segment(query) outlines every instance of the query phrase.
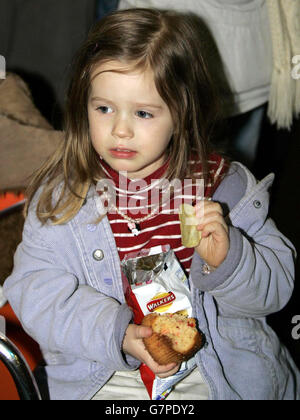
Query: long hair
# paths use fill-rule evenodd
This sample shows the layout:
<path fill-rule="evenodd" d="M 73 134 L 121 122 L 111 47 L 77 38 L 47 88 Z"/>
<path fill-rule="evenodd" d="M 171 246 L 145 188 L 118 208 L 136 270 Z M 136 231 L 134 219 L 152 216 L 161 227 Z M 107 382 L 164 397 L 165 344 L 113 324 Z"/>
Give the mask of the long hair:
<path fill-rule="evenodd" d="M 49 219 L 56 224 L 64 223 L 73 218 L 80 209 L 91 184 L 103 177 L 99 163 L 99 157 L 93 147 L 89 134 L 89 126 L 87 106 L 91 85 L 91 74 L 94 66 L 102 62 L 116 60 L 128 64 L 129 69 L 145 69 L 150 67 L 154 74 L 154 80 L 158 93 L 170 109 L 175 128 L 173 137 L 168 148 L 169 165 L 166 179 L 183 179 L 191 174 L 187 172 L 189 167 L 188 162 L 193 152 L 201 162 L 204 181 L 209 182 L 208 157 L 210 141 L 220 108 L 217 95 L 204 56 L 205 42 L 201 29 L 201 21 L 193 14 L 183 14 L 173 11 L 149 9 L 130 9 L 115 12 L 100 20 L 91 30 L 86 41 L 75 56 L 72 75 L 67 97 L 64 130 L 64 141 L 57 151 L 36 174 L 28 190 L 27 210 L 33 196 L 43 182 L 43 188 L 37 206 L 37 216 L 43 224 Z M 53 194 L 60 185 L 58 197 L 54 201 Z"/>

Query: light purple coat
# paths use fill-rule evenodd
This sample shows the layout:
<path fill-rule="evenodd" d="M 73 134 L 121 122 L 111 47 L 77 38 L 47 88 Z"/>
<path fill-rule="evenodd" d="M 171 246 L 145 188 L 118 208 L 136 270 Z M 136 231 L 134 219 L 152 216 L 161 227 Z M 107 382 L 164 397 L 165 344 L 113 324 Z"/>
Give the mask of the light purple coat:
<path fill-rule="evenodd" d="M 24 229 L 23 240 L 16 252 L 13 274 L 5 281 L 4 292 L 24 328 L 40 345 L 45 359 L 51 399 L 58 400 L 89 400 L 102 387 L 116 370 L 136 370 L 140 363 L 132 357 L 125 357 L 121 350 L 125 331 L 133 316 L 124 299 L 118 253 L 108 219 L 104 218 L 97 226 L 94 222 L 98 215 L 99 202 L 95 190 L 90 189 L 86 203 L 72 221 L 62 226 L 41 225 L 34 212 L 37 197 L 32 204 Z M 269 190 L 275 177 L 271 174 L 259 183 L 242 164 L 233 163 L 228 174 L 212 198 L 222 204 L 230 227 L 230 248 L 226 259 L 217 270 L 210 274 L 202 274 L 202 259 L 195 253 L 192 264 L 190 276 L 193 310 L 206 337 L 206 346 L 196 354 L 197 365 L 210 390 L 210 400 L 263 400 L 300 399 L 300 375 L 287 350 L 279 341 L 272 329 L 267 325 L 266 316 L 283 308 L 289 300 L 293 291 L 295 250 L 292 244 L 277 229 L 273 221 L 268 218 Z"/>

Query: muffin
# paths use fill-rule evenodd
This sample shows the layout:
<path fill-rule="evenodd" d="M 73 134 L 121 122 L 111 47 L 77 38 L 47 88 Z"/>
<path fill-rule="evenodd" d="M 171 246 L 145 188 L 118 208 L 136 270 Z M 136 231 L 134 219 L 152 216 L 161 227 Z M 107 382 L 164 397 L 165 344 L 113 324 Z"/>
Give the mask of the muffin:
<path fill-rule="evenodd" d="M 194 319 L 178 313 L 168 313 L 162 314 L 152 313 L 143 317 L 142 325 L 151 327 L 154 333 L 149 337 L 143 339 L 146 349 L 157 363 L 161 365 L 165 365 L 173 362 L 180 363 L 189 359 L 203 346 L 203 337 L 196 327 L 196 320 Z"/>

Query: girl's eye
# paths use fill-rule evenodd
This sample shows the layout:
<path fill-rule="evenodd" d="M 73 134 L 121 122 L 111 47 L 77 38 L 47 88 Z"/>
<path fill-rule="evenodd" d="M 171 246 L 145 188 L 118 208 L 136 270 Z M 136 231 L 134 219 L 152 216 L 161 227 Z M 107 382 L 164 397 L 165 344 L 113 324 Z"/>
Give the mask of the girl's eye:
<path fill-rule="evenodd" d="M 105 106 L 101 106 L 96 109 L 100 111 L 101 111 L 102 114 L 107 114 L 113 112 L 112 109 L 112 108 Z"/>
<path fill-rule="evenodd" d="M 137 111 L 138 118 L 139 117 L 143 119 L 148 119 L 153 118 L 153 115 L 151 113 L 144 111 Z"/>

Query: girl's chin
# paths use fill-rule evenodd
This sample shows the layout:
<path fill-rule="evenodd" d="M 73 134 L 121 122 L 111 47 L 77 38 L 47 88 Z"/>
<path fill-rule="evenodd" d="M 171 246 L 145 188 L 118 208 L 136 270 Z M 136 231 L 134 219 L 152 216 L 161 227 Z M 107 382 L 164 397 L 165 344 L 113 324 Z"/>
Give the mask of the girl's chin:
<path fill-rule="evenodd" d="M 141 173 L 142 168 L 135 164 L 134 165 L 132 161 L 130 162 L 125 161 L 118 160 L 120 161 L 111 160 L 113 161 L 107 162 L 111 167 L 111 168 L 117 172 L 126 172 L 127 177 L 129 178 L 134 175 L 137 174 L 137 178 L 140 171 Z"/>
<path fill-rule="evenodd" d="M 133 165 L 125 165 L 117 164 L 119 165 L 114 165 L 113 169 L 117 172 L 123 172 L 126 177 L 130 179 L 142 179 L 146 177 L 152 173 L 153 171 L 149 168 L 145 167 L 141 167 Z"/>
<path fill-rule="evenodd" d="M 126 176 L 131 179 L 141 179 L 145 178 L 150 175 L 158 169 L 163 163 L 158 161 L 148 164 L 145 162 L 138 161 L 137 159 L 110 159 L 105 160 L 111 167 L 111 168 L 117 172 L 127 172 Z"/>

